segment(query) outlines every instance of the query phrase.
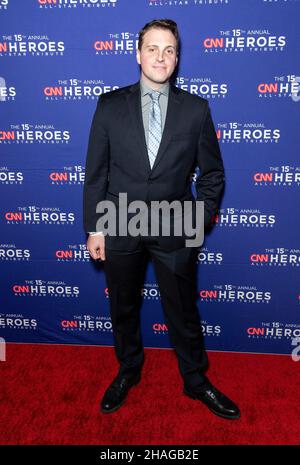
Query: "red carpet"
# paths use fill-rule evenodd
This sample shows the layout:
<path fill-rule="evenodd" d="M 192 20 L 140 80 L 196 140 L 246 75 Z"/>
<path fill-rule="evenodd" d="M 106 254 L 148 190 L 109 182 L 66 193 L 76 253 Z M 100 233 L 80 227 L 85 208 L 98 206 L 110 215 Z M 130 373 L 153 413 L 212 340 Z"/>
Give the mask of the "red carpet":
<path fill-rule="evenodd" d="M 174 352 L 170 350 L 154 349 L 145 349 L 146 358 L 141 383 L 131 390 L 125 405 L 113 414 L 102 414 L 98 412 L 98 405 L 105 390 L 117 372 L 117 365 L 113 348 L 58 345 L 29 345 L 7 344 L 7 362 L 0 362 L 1 378 L 0 390 L 1 408 L 0 444 L 38 445 L 53 444 L 70 445 L 74 444 L 117 445 L 142 444 L 146 445 L 157 444 L 201 445 L 210 444 L 283 444 L 292 445 L 300 443 L 300 406 L 299 402 L 300 362 L 293 362 L 290 356 L 241 354 L 210 352 L 210 368 L 207 374 L 212 382 L 239 405 L 242 415 L 240 420 L 230 421 L 215 417 L 206 407 L 182 394 L 182 384 Z"/>

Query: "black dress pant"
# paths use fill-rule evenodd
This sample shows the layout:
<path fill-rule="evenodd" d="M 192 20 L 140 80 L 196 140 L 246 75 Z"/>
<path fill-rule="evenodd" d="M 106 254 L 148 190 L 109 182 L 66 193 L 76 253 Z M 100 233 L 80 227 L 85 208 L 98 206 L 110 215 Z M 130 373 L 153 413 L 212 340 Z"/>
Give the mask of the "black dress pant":
<path fill-rule="evenodd" d="M 116 356 L 120 364 L 119 374 L 128 377 L 142 370 L 144 355 L 140 324 L 141 289 L 143 285 L 145 271 L 149 255 L 152 260 L 160 292 L 163 311 L 171 343 L 175 350 L 181 375 L 186 385 L 191 388 L 195 388 L 204 381 L 204 372 L 207 368 L 208 358 L 204 346 L 202 330 L 196 301 L 197 295 L 197 281 L 196 277 L 197 265 L 197 248 L 184 248 L 170 252 L 161 249 L 155 238 L 147 237 L 142 237 L 138 248 L 134 251 L 117 251 L 106 248 L 106 259 L 103 263 L 109 292 L 110 309 Z"/>

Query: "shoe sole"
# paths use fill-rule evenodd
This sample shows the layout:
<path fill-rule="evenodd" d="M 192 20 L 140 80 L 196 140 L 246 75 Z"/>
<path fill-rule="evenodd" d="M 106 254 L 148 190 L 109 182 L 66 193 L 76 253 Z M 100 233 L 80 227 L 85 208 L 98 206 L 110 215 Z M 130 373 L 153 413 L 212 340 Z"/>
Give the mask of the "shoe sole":
<path fill-rule="evenodd" d="M 127 395 L 124 400 L 119 404 L 113 408 L 108 410 L 106 409 L 101 408 L 101 412 L 104 413 L 112 413 L 119 409 L 125 402 L 127 398 Z M 136 385 L 141 381 L 141 377 L 138 378 L 138 379 L 134 381 L 130 387 L 130 389 L 135 385 Z"/>
<path fill-rule="evenodd" d="M 217 412 L 211 408 L 206 404 L 200 400 L 196 397 L 184 390 L 183 389 L 183 393 L 190 398 L 194 400 L 197 400 L 203 403 L 211 412 L 220 417 L 226 419 L 238 419 L 241 417 L 240 413 L 237 414 L 233 416 L 230 416 Z"/>

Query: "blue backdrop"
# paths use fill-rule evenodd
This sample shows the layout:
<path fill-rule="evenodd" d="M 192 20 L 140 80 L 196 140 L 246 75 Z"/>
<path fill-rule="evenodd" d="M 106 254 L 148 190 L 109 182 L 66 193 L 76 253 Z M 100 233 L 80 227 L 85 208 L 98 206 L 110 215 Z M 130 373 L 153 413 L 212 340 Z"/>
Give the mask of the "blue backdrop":
<path fill-rule="evenodd" d="M 82 193 L 88 136 L 92 117 L 100 94 L 135 82 L 140 78 L 135 56 L 138 32 L 145 23 L 155 18 L 171 18 L 177 22 L 182 37 L 182 50 L 176 86 L 209 100 L 226 170 L 226 189 L 214 230 L 207 236 L 199 256 L 199 308 L 208 349 L 231 351 L 290 354 L 300 335 L 299 306 L 299 272 L 300 254 L 299 231 L 299 193 L 300 171 L 299 148 L 299 33 L 300 1 L 222 0 L 0 0 L 0 186 L 1 229 L 0 246 L 1 278 L 0 301 L 0 335 L 5 341 L 113 345 L 106 283 L 101 264 L 89 259 L 82 219 Z M 141 313 L 145 347 L 171 347 L 160 303 L 159 292 L 153 270 L 150 263 L 142 291 L 144 297 Z"/>

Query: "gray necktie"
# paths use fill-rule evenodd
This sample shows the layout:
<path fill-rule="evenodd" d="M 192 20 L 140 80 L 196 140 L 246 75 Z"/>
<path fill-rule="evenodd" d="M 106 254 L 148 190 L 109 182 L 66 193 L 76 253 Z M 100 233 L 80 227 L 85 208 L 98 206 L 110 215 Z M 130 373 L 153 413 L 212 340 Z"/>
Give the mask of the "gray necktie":
<path fill-rule="evenodd" d="M 162 132 L 161 117 L 161 112 L 159 104 L 159 98 L 161 94 L 159 91 L 153 91 L 149 94 L 151 98 L 151 103 L 149 115 L 149 123 L 148 146 L 148 154 L 151 168 L 152 168 L 156 158 L 160 143 L 161 139 Z"/>

